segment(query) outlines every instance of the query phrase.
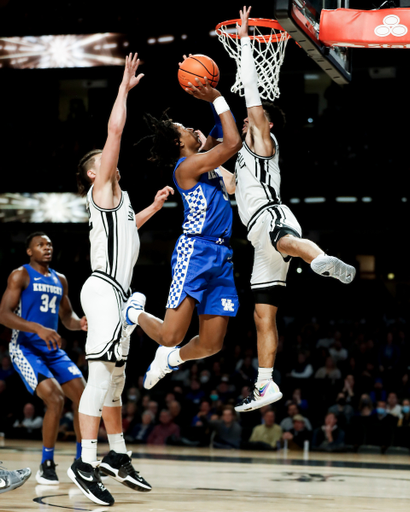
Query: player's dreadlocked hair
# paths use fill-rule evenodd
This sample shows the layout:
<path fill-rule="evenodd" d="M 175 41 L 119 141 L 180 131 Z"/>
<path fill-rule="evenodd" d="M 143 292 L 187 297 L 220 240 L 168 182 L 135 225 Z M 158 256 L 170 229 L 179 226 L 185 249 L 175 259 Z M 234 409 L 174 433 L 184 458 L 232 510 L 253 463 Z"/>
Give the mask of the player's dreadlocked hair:
<path fill-rule="evenodd" d="M 272 103 L 267 101 L 263 101 L 262 106 L 266 113 L 269 121 L 273 123 L 273 130 L 276 132 L 281 131 L 284 127 L 286 123 L 286 118 L 284 112 L 278 107 Z"/>
<path fill-rule="evenodd" d="M 77 177 L 77 187 L 78 191 L 81 196 L 85 196 L 92 184 L 90 180 L 87 175 L 87 171 L 93 166 L 95 156 L 102 153 L 102 150 L 96 149 L 89 152 L 81 158 L 77 168 L 76 179 Z"/>
<path fill-rule="evenodd" d="M 144 119 L 153 134 L 143 138 L 137 144 L 143 140 L 150 139 L 152 143 L 148 160 L 155 163 L 160 167 L 174 167 L 179 158 L 180 152 L 179 142 L 180 140 L 180 135 L 176 127 L 165 111 L 159 120 L 149 114 L 144 114 Z"/>

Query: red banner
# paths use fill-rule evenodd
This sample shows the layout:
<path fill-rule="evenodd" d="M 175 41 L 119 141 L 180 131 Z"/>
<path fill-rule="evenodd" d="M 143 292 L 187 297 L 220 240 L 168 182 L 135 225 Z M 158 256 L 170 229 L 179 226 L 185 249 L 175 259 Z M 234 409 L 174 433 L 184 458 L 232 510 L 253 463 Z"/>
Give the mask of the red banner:
<path fill-rule="evenodd" d="M 320 20 L 319 41 L 326 46 L 335 46 L 365 48 L 410 48 L 410 8 L 392 8 L 368 11 L 349 9 L 322 10 Z"/>

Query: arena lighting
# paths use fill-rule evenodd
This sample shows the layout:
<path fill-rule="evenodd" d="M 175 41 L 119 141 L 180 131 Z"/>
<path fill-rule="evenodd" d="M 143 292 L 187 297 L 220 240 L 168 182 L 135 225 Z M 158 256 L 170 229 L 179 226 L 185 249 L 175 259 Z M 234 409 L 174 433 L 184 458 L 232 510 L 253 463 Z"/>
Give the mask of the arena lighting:
<path fill-rule="evenodd" d="M 0 222 L 58 223 L 83 223 L 88 222 L 88 216 L 85 205 L 85 199 L 73 193 L 5 193 L 0 195 Z"/>
<path fill-rule="evenodd" d="M 301 198 L 291 198 L 290 201 L 290 203 L 295 204 L 299 204 L 301 202 L 300 199 Z"/>
<path fill-rule="evenodd" d="M 173 42 L 175 39 L 176 38 L 172 35 L 168 35 L 166 36 L 161 36 L 157 38 L 149 38 L 147 41 L 147 43 L 151 45 L 156 44 L 167 44 Z M 184 35 L 180 37 L 183 39 L 186 39 L 187 37 L 188 36 Z"/>
<path fill-rule="evenodd" d="M 304 202 L 307 203 L 311 204 L 316 203 L 324 203 L 326 200 L 326 198 L 322 197 L 306 197 L 305 199 L 304 197 Z"/>
<path fill-rule="evenodd" d="M 336 197 L 336 201 L 342 203 L 350 203 L 357 202 L 357 197 L 349 196 L 339 196 L 341 197 Z"/>
<path fill-rule="evenodd" d="M 372 202 L 372 198 L 370 197 L 363 197 L 362 200 L 362 202 L 367 203 L 368 203 Z"/>
<path fill-rule="evenodd" d="M 400 200 L 403 202 L 407 202 L 408 199 L 405 197 L 404 197 Z"/>
<path fill-rule="evenodd" d="M 393 273 L 389 273 L 387 276 L 388 280 L 394 280 L 395 278 L 395 274 Z"/>
<path fill-rule="evenodd" d="M 178 206 L 178 203 L 176 202 L 165 202 L 163 205 L 164 208 L 174 208 Z"/>
<path fill-rule="evenodd" d="M 69 68 L 76 68 L 102 66 L 124 66 L 125 49 L 129 44 L 124 35 L 113 33 L 102 33 L 100 34 L 78 35 L 52 35 L 0 38 L 0 67 L 24 69 Z"/>

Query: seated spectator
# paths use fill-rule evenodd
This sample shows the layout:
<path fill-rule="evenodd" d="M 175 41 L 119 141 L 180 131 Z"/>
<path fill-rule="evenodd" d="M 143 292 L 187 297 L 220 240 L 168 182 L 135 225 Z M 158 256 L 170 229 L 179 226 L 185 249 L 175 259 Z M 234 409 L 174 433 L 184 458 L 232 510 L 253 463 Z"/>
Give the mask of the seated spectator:
<path fill-rule="evenodd" d="M 336 415 L 339 424 L 342 428 L 350 423 L 351 419 L 354 415 L 354 410 L 352 406 L 346 403 L 345 394 L 342 392 L 337 395 L 336 403 L 329 408 L 328 412 Z"/>
<path fill-rule="evenodd" d="M 297 361 L 290 373 L 289 376 L 296 379 L 307 379 L 313 375 L 314 371 L 312 365 L 308 362 L 306 354 L 303 352 L 299 352 L 297 356 Z"/>
<path fill-rule="evenodd" d="M 282 441 L 287 441 L 288 449 L 293 450 L 303 450 L 305 441 L 310 441 L 311 437 L 311 432 L 306 428 L 305 419 L 302 415 L 296 414 L 293 418 L 293 426 L 290 430 L 283 433 L 282 437 Z"/>
<path fill-rule="evenodd" d="M 302 392 L 301 388 L 295 388 L 292 395 L 292 400 L 298 407 L 301 412 L 306 411 L 308 408 L 308 403 L 306 399 L 302 398 Z"/>
<path fill-rule="evenodd" d="M 355 389 L 355 379 L 354 375 L 350 374 L 347 374 L 344 380 L 344 385 L 342 391 L 345 397 L 346 403 L 352 406 L 354 410 L 358 404 L 358 398 Z"/>
<path fill-rule="evenodd" d="M 290 402 L 287 407 L 287 412 L 288 416 L 281 421 L 280 426 L 284 432 L 289 431 L 294 427 L 293 419 L 295 415 L 301 415 L 298 407 L 294 402 Z M 312 427 L 310 422 L 307 418 L 303 417 L 305 426 L 307 430 L 311 431 Z"/>
<path fill-rule="evenodd" d="M 138 413 L 138 408 L 136 402 L 132 401 L 123 405 L 122 412 L 122 428 L 124 436 L 130 433 L 135 425 L 140 422 L 140 417 Z"/>
<path fill-rule="evenodd" d="M 212 419 L 209 421 L 209 425 L 215 434 L 213 438 L 212 445 L 215 448 L 222 448 L 227 449 L 240 448 L 241 440 L 242 428 L 236 419 L 236 415 L 232 406 L 224 406 L 221 419 Z"/>
<path fill-rule="evenodd" d="M 317 370 L 314 376 L 317 379 L 329 379 L 333 381 L 341 379 L 342 376 L 340 370 L 336 366 L 335 360 L 330 356 L 326 358 L 325 365 Z"/>
<path fill-rule="evenodd" d="M 174 423 L 171 415 L 169 409 L 164 409 L 160 412 L 159 419 L 159 424 L 154 427 L 152 431 L 149 435 L 147 439 L 147 444 L 158 445 L 166 445 L 170 438 L 175 439 L 180 439 L 180 430 L 179 426 Z"/>
<path fill-rule="evenodd" d="M 313 432 L 312 441 L 312 448 L 321 451 L 341 451 L 344 446 L 345 433 L 338 425 L 338 418 L 334 413 L 328 412 L 325 417 L 324 425 L 315 429 Z"/>
<path fill-rule="evenodd" d="M 172 401 L 168 403 L 168 409 L 171 415 L 172 421 L 180 427 L 180 430 L 185 424 L 186 426 L 187 422 L 184 418 L 184 416 L 182 413 L 182 408 L 180 403 L 176 400 L 172 400 Z"/>
<path fill-rule="evenodd" d="M 229 400 L 233 399 L 234 398 L 235 388 L 233 385 L 229 384 L 229 379 L 227 376 L 223 376 L 220 383 L 217 386 L 217 391 L 220 399 L 224 404 L 228 404 Z"/>
<path fill-rule="evenodd" d="M 154 428 L 154 416 L 151 411 L 145 410 L 142 415 L 141 422 L 136 424 L 131 431 L 126 437 L 127 441 L 139 444 L 146 444 L 149 436 Z"/>
<path fill-rule="evenodd" d="M 155 419 L 154 421 L 156 421 L 158 414 L 159 407 L 158 402 L 154 400 L 150 400 L 148 403 L 148 405 L 147 410 L 151 411 Z"/>
<path fill-rule="evenodd" d="M 201 389 L 201 385 L 199 381 L 196 379 L 191 379 L 190 386 L 185 398 L 186 398 L 186 400 L 192 404 L 199 405 L 201 401 L 204 397 L 205 393 L 203 389 Z"/>
<path fill-rule="evenodd" d="M 23 418 L 21 421 L 17 419 L 13 425 L 14 432 L 18 434 L 18 436 L 27 439 L 41 439 L 41 430 L 43 423 L 43 418 L 36 414 L 34 405 L 30 403 L 25 403 L 23 410 Z"/>
<path fill-rule="evenodd" d="M 202 400 L 200 404 L 199 410 L 192 420 L 192 426 L 203 426 L 204 424 L 203 419 L 210 421 L 212 414 L 211 404 L 209 400 Z"/>
<path fill-rule="evenodd" d="M 398 419 L 392 415 L 387 413 L 386 406 L 387 405 L 385 401 L 378 401 L 375 413 L 371 417 L 371 422 L 369 430 L 366 437 L 367 439 L 367 444 L 380 446 L 381 450 L 381 453 L 385 453 L 388 447 L 392 445 L 393 441 L 394 430 L 397 425 Z"/>
<path fill-rule="evenodd" d="M 329 354 L 335 362 L 336 364 L 346 361 L 348 357 L 348 353 L 347 349 L 343 347 L 342 341 L 340 337 L 339 338 L 335 338 L 334 342 L 330 348 L 329 349 Z"/>
<path fill-rule="evenodd" d="M 384 390 L 383 380 L 380 378 L 376 378 L 374 382 L 372 391 L 370 391 L 370 396 L 374 404 L 378 401 L 386 401 L 387 399 L 387 393 L 385 389 Z"/>
<path fill-rule="evenodd" d="M 402 418 L 402 408 L 398 402 L 397 394 L 391 391 L 388 395 L 387 399 L 386 412 L 400 419 Z"/>
<path fill-rule="evenodd" d="M 402 416 L 399 420 L 398 423 L 398 427 L 410 427 L 410 400 L 408 399 L 404 399 L 402 403 Z"/>
<path fill-rule="evenodd" d="M 139 389 L 135 386 L 131 386 L 127 391 L 127 397 L 126 402 L 135 402 L 135 403 L 139 402 L 141 398 L 141 394 Z"/>
<path fill-rule="evenodd" d="M 281 427 L 275 423 L 275 414 L 272 410 L 267 410 L 264 415 L 264 423 L 260 425 L 255 426 L 249 439 L 247 449 L 277 449 L 277 443 L 281 441 L 283 431 Z"/>

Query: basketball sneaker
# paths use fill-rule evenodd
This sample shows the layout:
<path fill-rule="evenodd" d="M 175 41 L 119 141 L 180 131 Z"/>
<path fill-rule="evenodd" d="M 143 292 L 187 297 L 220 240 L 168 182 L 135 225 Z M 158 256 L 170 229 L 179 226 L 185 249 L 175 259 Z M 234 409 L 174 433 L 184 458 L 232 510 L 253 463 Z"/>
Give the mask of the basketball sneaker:
<path fill-rule="evenodd" d="M 114 479 L 132 489 L 142 492 L 147 492 L 152 490 L 151 486 L 133 467 L 131 459 L 132 452 L 130 451 L 125 454 L 123 453 L 118 453 L 112 450 L 110 450 L 108 454 L 103 458 L 99 467 L 101 473 L 113 477 Z"/>
<path fill-rule="evenodd" d="M 111 494 L 104 485 L 101 480 L 99 468 L 91 464 L 83 462 L 81 456 L 68 468 L 67 473 L 68 477 L 72 480 L 83 493 L 87 497 L 96 504 L 101 505 L 108 506 L 112 505 L 115 501 Z"/>
<path fill-rule="evenodd" d="M 0 468 L 0 493 L 8 492 L 17 488 L 24 484 L 28 479 L 31 475 L 31 469 L 27 468 L 16 470 L 8 470 Z"/>
<path fill-rule="evenodd" d="M 55 470 L 56 466 L 53 460 L 46 460 L 44 463 L 40 464 L 40 467 L 36 475 L 36 480 L 39 484 L 46 485 L 59 485 L 59 481 Z"/>
<path fill-rule="evenodd" d="M 320 255 L 314 259 L 311 263 L 311 267 L 313 271 L 325 277 L 332 277 L 341 281 L 342 283 L 347 284 L 352 282 L 354 278 L 356 273 L 356 269 L 352 266 L 345 263 L 339 259 L 335 257 L 326 255 Z"/>
<path fill-rule="evenodd" d="M 129 337 L 132 333 L 137 325 L 137 324 L 132 322 L 129 317 L 129 311 L 132 307 L 132 309 L 144 311 L 146 300 L 146 296 L 139 292 L 134 292 L 131 296 L 127 301 L 122 311 L 122 336 Z"/>
<path fill-rule="evenodd" d="M 179 369 L 179 367 L 173 367 L 169 365 L 168 358 L 171 352 L 175 350 L 180 347 L 169 347 L 159 346 L 156 352 L 155 357 L 148 369 L 144 377 L 143 385 L 145 389 L 150 389 L 156 385 L 165 375 Z"/>
<path fill-rule="evenodd" d="M 235 406 L 235 411 L 240 412 L 246 412 L 255 410 L 280 400 L 283 396 L 278 386 L 272 379 L 263 383 L 255 382 L 254 387 L 248 397 L 242 400 L 242 402 Z"/>

